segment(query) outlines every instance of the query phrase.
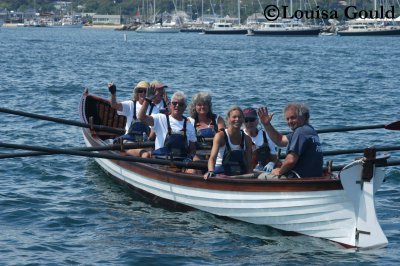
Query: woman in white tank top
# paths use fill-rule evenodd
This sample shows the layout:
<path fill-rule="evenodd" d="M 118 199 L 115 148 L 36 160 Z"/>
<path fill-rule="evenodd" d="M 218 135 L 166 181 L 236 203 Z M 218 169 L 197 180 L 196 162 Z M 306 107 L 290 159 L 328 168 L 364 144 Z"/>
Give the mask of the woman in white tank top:
<path fill-rule="evenodd" d="M 244 134 L 244 133 L 241 129 L 244 119 L 243 112 L 239 107 L 236 106 L 229 109 L 226 120 L 228 125 L 227 129 L 216 134 L 213 141 L 213 145 L 208 163 L 208 171 L 204 176 L 205 179 L 219 173 L 227 175 L 238 175 L 252 172 L 251 171 L 251 166 L 252 146 L 250 137 Z"/>

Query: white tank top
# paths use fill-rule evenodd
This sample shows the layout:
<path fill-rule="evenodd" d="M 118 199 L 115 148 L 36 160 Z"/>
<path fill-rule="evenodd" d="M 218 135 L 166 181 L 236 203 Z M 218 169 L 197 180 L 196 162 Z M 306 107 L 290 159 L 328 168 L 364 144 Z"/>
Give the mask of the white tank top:
<path fill-rule="evenodd" d="M 226 148 L 226 143 L 225 145 L 219 148 L 216 161 L 216 166 L 218 166 L 222 165 L 223 156 Z M 240 143 L 239 145 L 232 144 L 230 137 L 228 133 L 227 129 L 224 129 L 225 133 L 226 133 L 229 145 L 232 151 L 235 150 L 242 150 Z M 245 140 L 244 142 L 244 150 L 245 148 Z M 241 133 L 241 138 L 242 136 L 242 131 Z"/>

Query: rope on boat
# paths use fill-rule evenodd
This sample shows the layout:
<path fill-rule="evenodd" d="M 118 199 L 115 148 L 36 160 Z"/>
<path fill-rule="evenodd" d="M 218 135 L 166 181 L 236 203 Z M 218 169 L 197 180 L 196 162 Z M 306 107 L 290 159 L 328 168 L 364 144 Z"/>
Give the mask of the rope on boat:
<path fill-rule="evenodd" d="M 359 164 L 364 164 L 364 159 L 366 158 L 363 158 L 356 160 L 344 166 L 340 172 L 351 167 L 351 166 Z"/>

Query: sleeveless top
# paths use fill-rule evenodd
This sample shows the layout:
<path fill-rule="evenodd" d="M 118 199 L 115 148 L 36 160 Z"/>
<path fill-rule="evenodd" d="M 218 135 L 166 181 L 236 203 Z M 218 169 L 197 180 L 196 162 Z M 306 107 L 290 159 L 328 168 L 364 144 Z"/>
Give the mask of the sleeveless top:
<path fill-rule="evenodd" d="M 219 116 L 215 114 L 212 114 L 211 121 L 211 122 L 207 128 L 202 128 L 198 129 L 199 121 L 197 115 L 194 119 L 194 125 L 196 132 L 196 136 L 198 137 L 198 141 L 202 138 L 211 138 L 215 136 L 215 135 L 218 131 L 218 118 Z M 212 124 L 212 128 L 211 126 Z"/>
<path fill-rule="evenodd" d="M 238 175 L 246 173 L 245 156 L 245 134 L 241 129 L 241 143 L 238 145 L 232 144 L 228 133 L 227 132 L 227 128 L 223 130 L 225 141 L 225 145 L 219 148 L 215 167 L 222 166 L 224 170 L 224 174 L 229 175 Z"/>

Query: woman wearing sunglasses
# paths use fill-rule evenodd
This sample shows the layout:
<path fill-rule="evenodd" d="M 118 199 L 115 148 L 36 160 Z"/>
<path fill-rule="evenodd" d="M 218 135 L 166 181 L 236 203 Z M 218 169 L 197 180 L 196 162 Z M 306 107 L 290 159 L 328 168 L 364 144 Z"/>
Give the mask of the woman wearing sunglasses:
<path fill-rule="evenodd" d="M 138 116 L 140 110 L 144 102 L 146 91 L 150 85 L 147 81 L 140 81 L 134 88 L 132 96 L 132 100 L 118 102 L 116 96 L 116 86 L 111 83 L 108 86 L 109 91 L 111 94 L 111 107 L 117 110 L 117 113 L 126 117 L 127 121 L 125 126 L 126 134 L 116 139 L 115 142 L 123 141 L 124 142 L 137 142 L 146 141 L 151 131 L 150 127 L 139 121 Z M 150 152 L 144 149 L 131 149 L 127 150 L 127 154 L 140 157 L 150 158 L 151 154 Z M 149 108 L 147 111 L 148 114 L 160 112 L 158 108 Z"/>
<path fill-rule="evenodd" d="M 253 108 L 247 108 L 243 110 L 244 114 L 244 132 L 251 138 L 253 146 L 252 161 L 252 166 L 255 171 L 264 171 L 270 173 L 273 169 L 278 160 L 277 156 L 276 147 L 266 132 L 257 128 L 259 122 L 256 110 Z"/>
<path fill-rule="evenodd" d="M 228 125 L 228 128 L 221 131 L 216 134 L 213 140 L 213 144 L 208 162 L 208 172 L 204 176 L 205 179 L 216 175 L 214 174 L 236 175 L 240 175 L 252 172 L 251 164 L 252 148 L 251 139 L 241 129 L 244 119 L 243 112 L 240 107 L 235 106 L 230 108 L 227 114 L 226 120 Z"/>

